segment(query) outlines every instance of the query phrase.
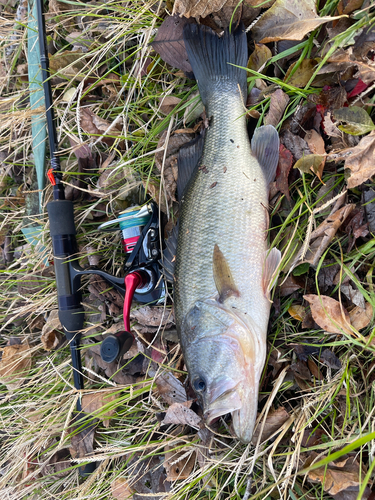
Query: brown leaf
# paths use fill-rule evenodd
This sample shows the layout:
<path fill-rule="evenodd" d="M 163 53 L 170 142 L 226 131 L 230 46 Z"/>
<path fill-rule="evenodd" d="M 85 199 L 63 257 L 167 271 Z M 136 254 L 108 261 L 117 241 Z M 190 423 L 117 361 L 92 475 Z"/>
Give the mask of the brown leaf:
<path fill-rule="evenodd" d="M 160 106 L 159 108 L 161 112 L 162 113 L 166 115 L 170 114 L 176 107 L 181 101 L 181 99 L 175 96 L 171 95 L 167 95 L 159 99 L 160 101 Z"/>
<path fill-rule="evenodd" d="M 296 283 L 295 278 L 291 275 L 289 275 L 280 287 L 280 295 L 283 297 L 290 295 L 294 292 L 299 289 L 301 289 L 300 285 Z"/>
<path fill-rule="evenodd" d="M 324 107 L 325 108 L 335 109 L 343 107 L 347 100 L 347 94 L 346 89 L 340 86 L 326 89 L 322 89 L 319 94 L 311 94 L 308 96 L 308 100 Z"/>
<path fill-rule="evenodd" d="M 349 168 L 351 171 L 351 175 L 347 181 L 348 187 L 350 189 L 360 185 L 375 175 L 375 131 L 372 131 L 370 134 L 362 138 L 357 146 L 345 151 L 350 151 L 350 155 L 345 162 L 345 168 Z"/>
<path fill-rule="evenodd" d="M 49 65 L 51 72 L 58 73 L 67 77 L 74 77 L 79 79 L 83 79 L 83 75 L 79 78 L 79 74 L 83 69 L 86 62 L 85 57 L 82 52 L 74 51 L 62 51 L 64 52 L 59 52 L 54 55 L 49 55 Z"/>
<path fill-rule="evenodd" d="M 65 470 L 70 468 L 72 465 L 70 460 L 71 458 L 70 452 L 68 448 L 63 448 L 63 449 L 56 451 L 48 461 L 47 465 L 44 466 L 41 471 L 42 475 L 51 475 L 60 478 L 64 477 L 70 474 L 71 470 Z"/>
<path fill-rule="evenodd" d="M 134 491 L 130 486 L 128 481 L 126 478 L 122 477 L 117 477 L 111 484 L 111 492 L 113 497 L 117 500 L 124 500 L 128 499 L 133 495 Z"/>
<path fill-rule="evenodd" d="M 352 76 L 355 78 L 360 78 L 365 84 L 369 84 L 373 82 L 375 78 L 375 63 L 365 57 L 362 59 L 356 59 L 353 47 L 350 47 L 346 50 L 342 49 L 336 50 L 333 55 L 328 58 L 328 64 L 324 65 L 319 71 L 318 74 L 323 74 L 327 73 L 338 72 L 342 74 L 346 72 L 350 69 L 357 70 L 357 72 Z"/>
<path fill-rule="evenodd" d="M 174 403 L 167 409 L 166 415 L 161 423 L 162 424 L 188 425 L 191 427 L 199 429 L 200 428 L 201 418 L 193 411 L 190 408 L 192 401 L 188 401 L 184 403 Z"/>
<path fill-rule="evenodd" d="M 288 177 L 294 160 L 292 154 L 289 150 L 285 148 L 283 144 L 280 144 L 279 153 L 279 157 L 278 164 L 276 172 L 276 187 L 280 192 L 284 194 L 289 201 L 291 200 L 289 192 L 289 188 Z"/>
<path fill-rule="evenodd" d="M 50 351 L 57 348 L 63 338 L 63 334 L 61 332 L 63 329 L 61 323 L 59 319 L 57 310 L 52 310 L 42 330 L 41 340 L 43 347 L 46 351 Z"/>
<path fill-rule="evenodd" d="M 166 328 L 170 328 L 174 322 L 174 317 L 172 311 L 169 309 L 164 310 L 164 307 L 150 306 L 144 306 L 137 309 L 133 309 L 130 314 L 131 319 L 135 319 L 139 323 L 144 326 L 153 327 L 165 326 Z"/>
<path fill-rule="evenodd" d="M 265 45 L 255 43 L 255 48 L 249 57 L 247 67 L 250 69 L 258 72 L 263 69 L 266 63 L 272 56 L 271 50 Z"/>
<path fill-rule="evenodd" d="M 93 413 L 96 418 L 103 420 L 103 425 L 107 428 L 109 427 L 110 419 L 114 414 L 116 410 L 112 409 L 107 410 L 104 414 L 99 412 L 102 408 L 112 402 L 116 399 L 116 395 L 105 392 L 105 393 L 100 392 L 98 393 L 92 393 L 83 395 L 82 400 L 82 410 L 86 413 L 90 414 Z"/>
<path fill-rule="evenodd" d="M 358 495 L 360 483 L 366 473 L 366 469 L 362 465 L 362 471 L 359 463 L 354 456 L 344 455 L 334 462 L 330 462 L 327 466 L 323 466 L 314 470 L 308 472 L 307 474 L 310 481 L 321 483 L 325 492 L 334 497 L 341 492 L 346 492 L 350 487 L 351 491 L 356 491 L 356 495 Z M 314 452 L 311 452 L 309 457 L 303 466 L 306 468 L 318 457 L 318 453 Z M 366 495 L 363 499 L 368 498 L 368 495 Z"/>
<path fill-rule="evenodd" d="M 344 307 L 339 302 L 332 298 L 324 295 L 319 296 L 312 294 L 304 295 L 304 299 L 310 303 L 312 315 L 315 322 L 324 330 L 330 333 L 335 333 L 342 334 L 344 332 L 351 334 L 350 323 L 350 318 L 348 313 Z"/>
<path fill-rule="evenodd" d="M 9 391 L 12 391 L 20 386 L 27 377 L 32 365 L 32 355 L 30 352 L 30 347 L 27 341 L 22 344 L 7 345 L 1 349 L 2 355 L 0 363 L 0 381 L 6 386 Z"/>
<path fill-rule="evenodd" d="M 342 137 L 342 133 L 336 126 L 332 120 L 330 111 L 329 113 L 328 111 L 327 113 L 324 117 L 322 126 L 327 136 L 332 137 Z"/>
<path fill-rule="evenodd" d="M 301 137 L 293 133 L 289 130 L 284 130 L 280 137 L 281 142 L 285 147 L 287 149 L 291 152 L 293 156 L 297 161 L 307 155 L 311 155 L 311 152 L 305 140 Z"/>
<path fill-rule="evenodd" d="M 192 17 L 198 18 L 201 17 L 205 18 L 211 14 L 224 10 L 226 8 L 235 8 L 238 4 L 238 0 L 176 0 L 174 4 L 173 14 L 178 14 L 187 18 Z M 266 7 L 265 3 L 261 0 L 246 0 L 246 3 L 253 7 L 255 7 L 262 4 L 262 7 Z"/>
<path fill-rule="evenodd" d="M 288 420 L 289 416 L 288 412 L 286 411 L 284 407 L 279 407 L 279 408 L 271 410 L 268 414 L 266 418 L 260 442 L 267 441 L 271 435 L 272 435 L 280 429 L 284 423 Z M 262 421 L 260 421 L 257 426 L 253 434 L 252 438 L 251 443 L 255 446 L 258 440 L 262 425 Z"/>
<path fill-rule="evenodd" d="M 313 130 L 308 131 L 305 136 L 305 140 L 307 143 L 310 149 L 313 154 L 324 155 L 326 152 L 323 138 L 321 136 L 316 130 L 312 129 Z"/>
<path fill-rule="evenodd" d="M 172 374 L 169 371 L 156 379 L 157 390 L 160 396 L 165 400 L 167 404 L 171 405 L 175 403 L 183 403 L 187 401 L 187 398 L 185 389 L 181 382 Z"/>
<path fill-rule="evenodd" d="M 308 367 L 314 377 L 318 380 L 323 380 L 324 378 L 318 367 L 314 361 L 310 358 L 307 360 Z"/>
<path fill-rule="evenodd" d="M 314 73 L 316 67 L 318 63 L 316 59 L 304 59 L 300 64 L 291 77 L 290 75 L 296 63 L 294 63 L 289 67 L 287 72 L 284 78 L 284 81 L 293 86 L 300 88 L 305 87 L 310 80 Z"/>
<path fill-rule="evenodd" d="M 290 99 L 288 95 L 284 93 L 281 89 L 277 89 L 271 96 L 270 101 L 270 106 L 269 111 L 264 119 L 264 125 L 272 125 L 275 127 L 278 125 L 281 118 Z"/>
<path fill-rule="evenodd" d="M 94 449 L 93 445 L 94 443 L 95 432 L 97 420 L 96 419 L 88 421 L 80 414 L 73 421 L 72 426 L 68 432 L 72 434 L 71 439 L 71 445 L 69 449 L 71 454 L 73 458 L 82 458 L 92 453 Z"/>
<path fill-rule="evenodd" d="M 315 231 L 311 234 L 309 247 L 303 260 L 299 261 L 302 256 L 303 248 L 299 251 L 292 264 L 292 268 L 298 263 L 307 262 L 316 267 L 320 258 L 335 236 L 338 230 L 354 208 L 355 208 L 355 204 L 348 204 L 328 216 L 326 220 L 322 222 Z"/>
<path fill-rule="evenodd" d="M 316 4 L 314 0 L 276 0 L 272 7 L 267 11 L 255 25 L 252 31 L 254 39 L 258 42 L 265 43 L 283 40 L 302 40 L 306 34 L 322 24 L 338 18 L 339 17 L 321 17 L 317 15 L 316 8 Z"/>
<path fill-rule="evenodd" d="M 370 303 L 366 302 L 365 309 L 361 307 L 357 306 L 349 312 L 350 321 L 352 326 L 358 331 L 368 326 L 372 318 L 373 314 L 373 309 Z"/>
<path fill-rule="evenodd" d="M 154 40 L 151 45 L 164 61 L 172 66 L 181 70 L 188 74 L 192 74 L 192 69 L 189 62 L 183 38 L 183 28 L 189 22 L 185 17 L 175 16 L 169 16 L 165 19 L 160 27 Z"/>
<path fill-rule="evenodd" d="M 167 194 L 168 202 L 168 206 L 172 205 L 172 201 L 176 201 L 175 194 L 177 185 L 178 171 L 177 159 L 179 150 L 181 146 L 189 142 L 194 138 L 194 134 L 178 134 L 170 136 L 167 146 L 167 153 L 164 168 L 164 183 Z M 162 169 L 164 155 L 164 151 L 160 151 L 155 154 L 155 163 L 160 172 Z M 155 191 L 154 194 L 150 193 L 159 204 L 159 190 L 160 184 L 155 185 L 155 189 L 152 188 L 153 184 L 150 180 L 150 190 Z M 158 142 L 157 148 L 160 148 L 166 145 L 167 130 L 165 130 Z M 162 210 L 165 214 L 167 210 L 166 208 L 164 192 L 162 190 Z"/>
<path fill-rule="evenodd" d="M 108 121 L 103 119 L 94 113 L 88 108 L 81 108 L 80 113 L 80 125 L 83 130 L 89 135 L 94 135 L 93 139 L 98 139 L 101 135 L 100 140 L 105 143 L 109 146 L 112 146 L 116 139 L 116 137 L 121 135 L 121 131 L 117 127 L 117 125 L 112 127 L 108 130 L 111 125 Z"/>
<path fill-rule="evenodd" d="M 194 467 L 196 459 L 196 454 L 194 450 L 190 454 L 186 455 L 186 452 L 172 451 L 176 446 L 168 446 L 168 445 L 164 447 L 165 452 L 164 467 L 166 471 L 167 475 L 167 480 L 172 481 L 188 479 Z"/>

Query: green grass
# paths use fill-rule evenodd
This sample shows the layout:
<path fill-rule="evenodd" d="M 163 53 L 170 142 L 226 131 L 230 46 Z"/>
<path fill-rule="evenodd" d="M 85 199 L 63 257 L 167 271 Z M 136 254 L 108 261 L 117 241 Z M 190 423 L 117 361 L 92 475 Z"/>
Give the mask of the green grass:
<path fill-rule="evenodd" d="M 321 484 L 307 481 L 303 462 L 313 451 L 320 455 L 311 468 L 326 467 L 330 461 L 352 451 L 368 472 L 362 478 L 362 492 L 374 477 L 373 473 L 374 352 L 368 341 L 375 333 L 373 323 L 352 336 L 326 333 L 320 329 L 302 329 L 301 322 L 292 318 L 288 311 L 292 304 L 302 304 L 304 293 L 320 293 L 317 274 L 326 265 L 340 264 L 342 270 L 341 281 L 348 275 L 366 300 L 375 307 L 373 280 L 375 249 L 373 238 L 345 254 L 349 237 L 339 232 L 321 258 L 317 269 L 310 268 L 303 274 L 304 288 L 291 297 L 280 297 L 278 314 L 271 313 L 268 360 L 273 350 L 279 353 L 280 369 L 274 378 L 270 377 L 271 365 L 266 363 L 260 395 L 260 408 L 285 406 L 291 418 L 274 440 L 254 446 L 244 446 L 230 436 L 229 419 L 222 419 L 208 446 L 192 428 L 173 426 L 161 430 L 158 417 L 169 407 L 157 393 L 155 379 L 168 370 L 185 383 L 186 377 L 179 347 L 175 345 L 157 368 L 148 355 L 149 366 L 144 378 L 131 386 L 118 384 L 97 370 L 87 354 L 87 346 L 99 342 L 94 336 L 107 331 L 113 320 L 86 322 L 88 334 L 82 347 L 86 393 L 113 393 L 115 398 L 91 416 L 101 419 L 110 410 L 115 410 L 108 428 L 99 421 L 94 444 L 94 458 L 99 466 L 91 477 L 83 480 L 77 470 L 82 461 L 69 462 L 62 478 L 46 467 L 54 452 L 71 446 L 72 434 L 70 422 L 78 395 L 73 386 L 68 345 L 63 345 L 57 351 L 46 352 L 41 346 L 41 328 L 48 313 L 57 308 L 54 274 L 44 271 L 38 248 L 27 247 L 20 230 L 26 213 L 25 192 L 32 190 L 33 168 L 31 153 L 31 117 L 27 105 L 28 85 L 17 73 L 18 66 L 26 63 L 25 24 L 19 24 L 17 44 L 8 60 L 3 62 L 6 75 L 1 84 L 0 152 L 4 161 L 0 181 L 1 222 L 0 237 L 10 236 L 17 255 L 12 263 L 2 264 L 0 271 L 0 339 L 2 347 L 14 336 L 29 343 L 33 364 L 23 384 L 12 392 L 0 384 L 0 485 L 1 499 L 111 499 L 111 486 L 117 477 L 133 479 L 147 473 L 149 460 L 153 460 L 153 473 L 162 470 L 166 444 L 172 451 L 188 457 L 193 453 L 201 453 L 188 478 L 171 482 L 170 491 L 164 499 L 230 499 L 254 498 L 329 499 Z M 123 210 L 142 194 L 142 184 L 160 183 L 160 175 L 155 165 L 155 153 L 161 133 L 170 126 L 172 131 L 183 127 L 183 115 L 197 87 L 195 82 L 179 76 L 154 53 L 148 45 L 165 15 L 165 9 L 152 2 L 123 3 L 113 0 L 103 5 L 71 1 L 60 2 L 67 8 L 47 18 L 48 34 L 59 54 L 72 49 L 66 38 L 72 30 L 78 31 L 79 16 L 86 16 L 84 36 L 92 36 L 93 43 L 81 58 L 85 66 L 73 78 L 60 73 L 52 76 L 54 104 L 59 122 L 60 151 L 66 182 L 71 183 L 75 176 L 84 176 L 87 184 L 75 206 L 82 265 L 88 265 L 87 256 L 97 255 L 101 266 L 112 274 L 121 274 L 124 257 L 118 233 L 100 233 L 96 230 L 106 214 L 109 218 Z M 291 208 L 281 196 L 271 209 L 270 241 L 284 253 L 280 282 L 285 278 L 298 249 L 305 243 L 311 214 L 330 194 L 318 195 L 321 184 L 312 174 L 304 174 L 289 187 L 293 203 Z M 322 59 L 307 86 L 301 89 L 273 76 L 248 70 L 249 91 L 262 79 L 266 84 L 280 87 L 291 99 L 280 122 L 279 129 L 312 94 L 318 94 L 321 89 L 313 86 L 314 77 L 333 51 L 351 39 L 356 31 L 374 22 L 374 14 L 367 10 L 343 33 L 335 37 L 330 49 L 322 55 L 328 40 L 320 41 Z M 282 370 L 297 361 L 292 344 L 314 345 L 320 342 L 330 348 L 341 361 L 342 369 L 334 370 L 316 362 L 324 376 L 323 380 L 311 379 L 309 389 L 300 390 L 289 370 Z M 69 136 L 90 145 L 94 153 L 115 154 L 111 170 L 128 169 L 130 198 L 123 188 L 123 181 L 101 190 L 97 185 L 100 175 L 96 169 L 89 175 L 78 172 L 78 160 L 71 152 Z M 99 142 L 100 134 L 88 132 L 77 126 L 77 118 L 86 106 L 110 124 L 118 118 L 122 131 L 107 135 L 114 139 L 111 146 Z M 266 67 L 276 64 L 285 56 L 294 56 L 295 65 L 291 76 L 312 51 L 321 26 L 295 47 L 273 56 Z M 335 172 L 331 169 L 324 172 L 323 182 L 333 178 L 335 194 L 345 190 L 345 173 L 341 165 Z M 160 111 L 160 97 L 170 93 L 182 100 L 177 108 L 166 117 Z M 10 7 L 3 23 L 9 41 L 3 40 L 2 52 L 10 44 L 9 35 L 13 32 L 14 8 Z M 117 75 L 119 83 L 113 93 L 100 93 L 98 88 L 111 74 Z M 42 239 L 52 262 L 52 251 L 46 215 L 35 217 L 43 223 Z M 259 126 L 270 106 L 270 97 L 266 96 L 250 109 L 259 111 Z M 302 438 L 305 431 L 312 435 L 320 430 L 324 436 L 318 444 L 303 447 Z M 320 15 L 333 15 L 338 1 L 325 3 Z M 350 203 L 361 204 L 361 191 L 353 190 L 347 194 Z M 319 225 L 329 213 L 330 208 L 313 214 L 313 223 Z M 92 303 L 84 280 L 84 302 L 97 314 L 97 305 Z M 147 74 L 141 77 L 138 71 L 149 56 L 152 63 Z M 69 88 L 77 89 L 75 96 L 68 104 L 62 97 Z M 51 199 L 51 186 L 46 187 L 44 201 Z M 100 194 L 99 198 L 89 198 L 90 192 Z M 338 284 L 331 292 L 338 298 Z M 17 182 L 14 173 L 16 166 L 20 172 Z M 94 209 L 104 217 L 93 217 Z M 88 329 L 93 325 L 99 330 L 94 333 Z"/>

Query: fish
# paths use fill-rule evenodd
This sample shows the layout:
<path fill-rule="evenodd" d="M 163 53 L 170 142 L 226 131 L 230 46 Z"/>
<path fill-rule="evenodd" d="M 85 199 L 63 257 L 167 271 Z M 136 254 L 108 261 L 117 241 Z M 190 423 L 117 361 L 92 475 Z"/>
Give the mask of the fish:
<path fill-rule="evenodd" d="M 168 253 L 176 255 L 169 260 L 174 286 L 174 306 L 177 330 L 191 384 L 203 409 L 205 420 L 208 425 L 224 414 L 231 413 L 234 433 L 243 444 L 251 441 L 257 414 L 259 385 L 266 358 L 266 341 L 271 302 L 270 292 L 281 258 L 281 252 L 275 248 L 269 251 L 267 243 L 269 186 L 275 177 L 279 151 L 279 136 L 274 126 L 264 126 L 257 129 L 250 144 L 246 122 L 247 74 L 245 70 L 248 58 L 246 34 L 242 24 L 231 32 L 227 29 L 220 38 L 209 27 L 189 23 L 184 28 L 183 36 L 189 60 L 196 78 L 209 124 L 204 138 L 200 137 L 191 145 L 180 150 L 179 160 L 178 189 L 180 201 L 180 216 L 174 244 L 170 241 Z"/>

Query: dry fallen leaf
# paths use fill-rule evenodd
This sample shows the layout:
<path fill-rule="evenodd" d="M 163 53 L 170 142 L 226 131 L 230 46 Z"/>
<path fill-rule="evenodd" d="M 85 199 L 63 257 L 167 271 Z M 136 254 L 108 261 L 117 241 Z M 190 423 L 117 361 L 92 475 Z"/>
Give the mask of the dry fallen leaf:
<path fill-rule="evenodd" d="M 167 404 L 171 405 L 175 403 L 183 403 L 187 401 L 187 398 L 185 389 L 181 382 L 172 374 L 169 371 L 156 379 L 157 390 L 161 397 L 165 400 Z"/>
<path fill-rule="evenodd" d="M 131 312 L 131 319 L 135 319 L 139 323 L 146 326 L 146 325 L 156 327 L 168 325 L 170 327 L 174 321 L 174 317 L 172 311 L 168 309 L 164 310 L 164 307 L 148 306 L 144 306 L 137 309 L 133 309 Z"/>
<path fill-rule="evenodd" d="M 188 74 L 192 74 L 192 69 L 189 62 L 183 38 L 183 28 L 189 21 L 184 17 L 175 16 L 169 16 L 165 19 L 160 27 L 154 40 L 151 44 L 153 48 L 161 57 L 164 61 L 172 66 L 181 70 Z"/>
<path fill-rule="evenodd" d="M 359 78 L 366 84 L 371 84 L 375 78 L 375 62 L 374 62 L 366 57 L 358 58 L 357 60 L 353 47 L 348 47 L 350 48 L 336 50 L 328 59 L 328 64 L 324 65 L 319 71 L 318 74 L 322 74 L 336 72 L 342 73 L 346 72 L 351 68 L 356 68 L 358 72 L 353 75 L 354 78 Z"/>
<path fill-rule="evenodd" d="M 115 411 L 114 409 L 107 410 L 104 414 L 99 412 L 102 408 L 112 402 L 116 399 L 116 395 L 108 393 L 107 392 L 103 393 L 99 392 L 100 393 L 92 393 L 83 395 L 82 400 L 82 410 L 86 413 L 93 413 L 96 418 L 103 420 L 103 425 L 107 428 L 109 427 L 110 419 L 113 415 Z"/>
<path fill-rule="evenodd" d="M 77 77 L 84 67 L 86 62 L 85 57 L 82 52 L 74 51 L 63 51 L 65 52 L 60 52 L 53 55 L 49 55 L 49 61 L 50 69 L 52 72 L 61 74 L 67 77 L 74 77 L 77 79 L 81 79 L 84 77 Z"/>
<path fill-rule="evenodd" d="M 361 467 L 355 456 L 344 455 L 335 461 L 331 462 L 326 466 L 320 467 L 307 473 L 308 479 L 313 482 L 321 483 L 325 492 L 336 499 L 346 499 L 345 492 L 349 493 L 349 498 L 357 498 L 359 487 L 367 471 L 363 465 Z M 303 467 L 307 469 L 311 463 L 318 457 L 318 453 L 311 451 L 308 458 Z M 361 497 L 363 500 L 367 499 L 371 491 L 367 486 L 365 495 Z M 355 492 L 355 496 L 350 494 Z"/>
<path fill-rule="evenodd" d="M 159 108 L 161 112 L 162 113 L 166 115 L 170 114 L 176 107 L 181 101 L 181 99 L 175 96 L 171 95 L 167 95 L 165 96 L 160 98 L 160 106 Z"/>
<path fill-rule="evenodd" d="M 80 126 L 87 134 L 92 135 L 94 140 L 105 134 L 100 140 L 105 143 L 109 146 L 112 146 L 115 141 L 115 137 L 121 135 L 121 131 L 115 126 L 111 124 L 107 121 L 97 115 L 88 108 L 81 108 L 80 113 Z"/>
<path fill-rule="evenodd" d="M 176 451 L 175 448 L 177 446 L 170 446 L 166 445 L 164 449 L 166 453 L 165 454 L 164 465 L 167 475 L 167 480 L 172 481 L 188 479 L 194 467 L 196 459 L 196 455 L 195 451 L 191 451 L 188 455 L 185 451 Z"/>
<path fill-rule="evenodd" d="M 357 306 L 350 311 L 349 314 L 351 325 L 358 331 L 368 326 L 372 318 L 373 314 L 373 309 L 370 303 L 366 302 L 365 308 Z"/>
<path fill-rule="evenodd" d="M 263 69 L 267 61 L 272 57 L 272 53 L 270 49 L 266 45 L 260 44 L 255 43 L 255 48 L 249 57 L 247 67 L 250 69 L 258 72 Z"/>
<path fill-rule="evenodd" d="M 281 118 L 290 99 L 288 95 L 284 93 L 281 89 L 277 89 L 271 96 L 270 101 L 270 107 L 268 112 L 264 119 L 264 125 L 273 125 L 275 128 L 279 123 Z"/>
<path fill-rule="evenodd" d="M 335 236 L 338 230 L 354 208 L 355 208 L 355 204 L 348 204 L 346 205 L 327 217 L 323 223 L 319 225 L 317 229 L 311 233 L 309 246 L 303 259 L 301 260 L 304 251 L 303 246 L 297 254 L 291 266 L 293 268 L 297 265 L 306 262 L 310 263 L 314 268 L 318 263 L 320 258 Z"/>
<path fill-rule="evenodd" d="M 309 294 L 304 296 L 304 299 L 310 303 L 311 310 L 314 321 L 324 330 L 330 333 L 342 334 L 344 332 L 351 334 L 352 332 L 350 328 L 350 318 L 348 313 L 344 307 L 339 302 L 329 296 Z"/>
<path fill-rule="evenodd" d="M 18 344 L 8 345 L 1 349 L 2 353 L 2 357 L 0 363 L 0 382 L 6 385 L 7 389 L 11 391 L 19 387 L 27 377 L 32 365 L 32 356 L 30 352 L 30 347 L 27 341 L 24 344 Z"/>
<path fill-rule="evenodd" d="M 71 458 L 70 453 L 68 448 L 63 448 L 54 453 L 50 459 L 49 459 L 47 464 L 43 467 L 41 471 L 42 475 L 48 475 L 55 476 L 55 478 L 61 478 L 66 476 L 72 471 L 68 469 L 70 469 L 72 465 L 70 460 Z"/>
<path fill-rule="evenodd" d="M 353 188 L 362 184 L 373 176 L 375 175 L 375 131 L 372 131 L 370 134 L 362 138 L 357 146 L 348 150 L 341 151 L 341 154 L 350 150 L 351 154 L 345 161 L 345 168 L 351 169 L 351 176 L 347 179 L 348 188 Z"/>
<path fill-rule="evenodd" d="M 61 323 L 59 319 L 57 310 L 53 310 L 50 314 L 46 323 L 43 327 L 42 331 L 41 340 L 43 347 L 46 351 L 50 351 L 57 348 L 63 338 L 63 334 L 61 333 L 63 329 Z"/>
<path fill-rule="evenodd" d="M 94 441 L 96 425 L 98 421 L 95 419 L 89 421 L 82 419 L 82 414 L 78 414 L 74 420 L 73 419 L 72 425 L 69 429 L 69 433 L 71 434 L 71 445 L 69 448 L 72 457 L 75 458 L 77 457 L 82 458 L 86 456 L 91 454 L 94 450 Z"/>
<path fill-rule="evenodd" d="M 312 154 L 306 142 L 303 138 L 287 129 L 283 131 L 280 137 L 280 141 L 285 147 L 287 149 L 291 152 L 296 161 L 297 160 Z"/>
<path fill-rule="evenodd" d="M 314 73 L 316 67 L 318 63 L 318 61 L 314 59 L 304 59 L 300 64 L 295 72 L 290 76 L 296 63 L 294 63 L 289 67 L 287 72 L 284 78 L 284 81 L 293 86 L 300 88 L 305 87 L 310 80 Z"/>
<path fill-rule="evenodd" d="M 282 283 L 280 286 L 280 295 L 283 297 L 290 295 L 297 290 L 301 289 L 301 286 L 297 283 L 295 278 L 291 275 L 289 275 Z"/>
<path fill-rule="evenodd" d="M 276 187 L 280 192 L 284 194 L 289 201 L 291 200 L 289 192 L 289 187 L 288 178 L 294 159 L 292 154 L 289 150 L 285 148 L 283 144 L 280 144 L 279 153 L 279 158 L 276 173 Z"/>
<path fill-rule="evenodd" d="M 318 155 L 322 155 L 322 160 L 320 164 L 317 168 L 313 170 L 322 182 L 322 175 L 325 164 L 326 159 L 324 155 L 326 154 L 324 141 L 322 137 L 316 130 L 312 129 L 312 130 L 308 131 L 305 136 L 305 140 L 313 154 Z"/>
<path fill-rule="evenodd" d="M 286 411 L 284 407 L 280 407 L 275 410 L 271 410 L 268 414 L 266 418 L 263 430 L 260 441 L 261 442 L 267 441 L 269 437 L 281 428 L 284 423 L 288 420 L 289 416 L 288 412 Z M 262 425 L 262 421 L 260 421 L 257 426 L 253 434 L 252 438 L 251 443 L 255 446 L 258 440 Z"/>
<path fill-rule="evenodd" d="M 113 497 L 117 500 L 125 500 L 132 497 L 134 490 L 131 488 L 127 479 L 122 477 L 117 477 L 111 484 L 111 492 Z"/>
<path fill-rule="evenodd" d="M 302 40 L 305 35 L 322 24 L 339 18 L 330 16 L 321 17 L 317 15 L 315 0 L 276 0 L 272 7 L 264 13 L 261 18 L 255 25 L 252 31 L 255 41 L 262 43 L 284 40 Z"/>
<path fill-rule="evenodd" d="M 160 148 L 166 145 L 167 149 L 167 154 L 164 166 L 164 184 L 167 195 L 168 206 L 171 206 L 172 201 L 176 201 L 175 194 L 177 185 L 178 171 L 177 159 L 179 149 L 180 151 L 181 146 L 189 142 L 194 138 L 194 134 L 182 134 L 170 135 L 167 146 L 166 144 L 167 130 L 165 130 L 158 142 L 157 148 Z M 162 169 L 164 155 L 164 151 L 160 151 L 155 154 L 155 163 L 160 172 Z M 162 211 L 166 211 L 165 198 L 163 190 L 162 191 Z M 155 189 L 156 202 L 159 202 L 159 192 L 158 185 Z M 152 182 L 149 182 L 151 187 Z"/>
<path fill-rule="evenodd" d="M 238 4 L 238 0 L 176 0 L 173 9 L 173 15 L 178 14 L 187 18 L 192 17 L 199 18 L 200 16 L 204 18 L 213 13 L 221 11 L 226 8 L 235 8 Z M 265 8 L 271 1 L 266 3 L 262 0 L 246 0 L 246 3 L 253 7 L 260 5 Z"/>
<path fill-rule="evenodd" d="M 166 415 L 161 423 L 162 424 L 188 425 L 191 427 L 198 429 L 200 428 L 201 418 L 193 411 L 190 408 L 192 401 L 188 401 L 184 403 L 174 403 L 167 409 Z"/>

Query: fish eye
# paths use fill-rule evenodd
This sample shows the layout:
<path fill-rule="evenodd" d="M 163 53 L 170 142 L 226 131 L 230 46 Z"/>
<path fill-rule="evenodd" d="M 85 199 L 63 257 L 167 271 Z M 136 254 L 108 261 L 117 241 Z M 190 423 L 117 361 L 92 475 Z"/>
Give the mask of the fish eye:
<path fill-rule="evenodd" d="M 202 392 L 205 391 L 206 387 L 206 385 L 205 381 L 201 378 L 198 378 L 193 381 L 193 386 L 194 390 L 198 392 Z"/>

